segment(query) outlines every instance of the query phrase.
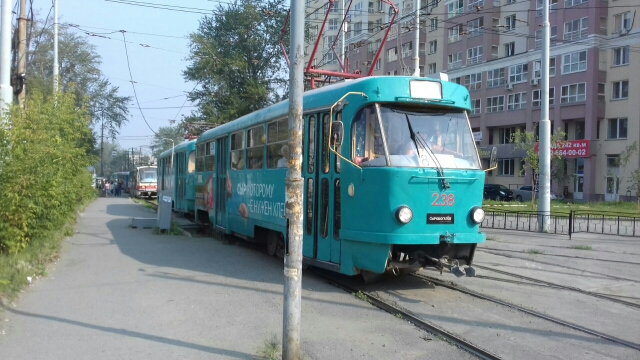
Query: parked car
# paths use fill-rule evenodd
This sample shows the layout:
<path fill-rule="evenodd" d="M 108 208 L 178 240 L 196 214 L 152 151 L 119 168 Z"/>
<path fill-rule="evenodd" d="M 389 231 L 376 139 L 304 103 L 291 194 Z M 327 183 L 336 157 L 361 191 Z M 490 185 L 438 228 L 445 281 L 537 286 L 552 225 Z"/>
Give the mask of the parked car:
<path fill-rule="evenodd" d="M 520 187 L 522 188 L 516 190 L 513 194 L 516 201 L 520 202 L 527 201 L 531 201 L 532 199 L 532 192 L 533 187 L 531 185 L 527 185 L 525 186 Z M 552 193 L 550 195 L 550 199 L 553 200 L 557 200 L 562 198 Z M 535 198 L 538 199 L 539 197 L 539 192 L 535 192 Z"/>
<path fill-rule="evenodd" d="M 506 186 L 497 184 L 484 184 L 484 199 L 502 201 L 513 201 L 513 191 L 507 188 Z"/>

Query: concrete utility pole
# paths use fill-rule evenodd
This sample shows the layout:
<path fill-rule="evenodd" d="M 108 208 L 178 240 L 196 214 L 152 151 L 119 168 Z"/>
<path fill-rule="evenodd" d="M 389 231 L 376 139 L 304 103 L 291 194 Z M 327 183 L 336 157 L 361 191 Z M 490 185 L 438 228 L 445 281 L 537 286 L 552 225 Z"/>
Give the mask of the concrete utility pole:
<path fill-rule="evenodd" d="M 101 173 L 100 171 L 101 177 L 104 177 L 103 168 L 104 157 L 103 148 L 104 141 L 103 137 L 104 129 L 104 119 L 102 113 L 101 116 L 101 145 L 100 149 L 101 149 L 100 157 Z"/>
<path fill-rule="evenodd" d="M 301 355 L 300 342 L 301 310 L 302 252 L 303 219 L 302 215 L 303 197 L 303 180 L 301 176 L 302 150 L 302 130 L 304 58 L 303 48 L 304 44 L 304 27 L 305 17 L 303 1 L 291 0 L 290 5 L 291 16 L 290 33 L 290 50 L 291 58 L 289 74 L 289 117 L 288 121 L 289 133 L 288 143 L 290 151 L 286 181 L 286 217 L 288 221 L 288 234 L 284 260 L 284 274 L 285 278 L 284 289 L 283 322 L 283 360 L 299 360 Z"/>
<path fill-rule="evenodd" d="M 543 0 L 543 21 L 542 26 L 543 34 L 543 40 L 541 66 L 541 85 L 542 93 L 541 120 L 539 126 L 539 185 L 538 220 L 540 232 L 548 232 L 550 219 L 550 160 L 551 124 L 549 118 L 549 64 L 550 42 L 549 1 L 550 0 Z"/>
<path fill-rule="evenodd" d="M 343 66 L 343 72 L 347 72 L 345 61 L 345 35 L 347 24 L 344 20 L 344 24 L 342 29 L 340 29 L 341 31 L 341 44 L 340 61 L 342 62 Z M 341 9 L 342 17 L 345 20 L 345 0 L 342 0 L 341 5 L 342 11 Z"/>
<path fill-rule="evenodd" d="M 419 32 L 420 18 L 420 0 L 415 0 L 415 25 L 414 50 L 414 71 L 413 76 L 420 77 L 419 60 L 419 42 L 420 36 Z"/>
<path fill-rule="evenodd" d="M 18 83 L 16 84 L 17 88 L 17 102 L 20 107 L 24 108 L 25 96 L 26 91 L 25 89 L 26 71 L 27 31 L 26 4 L 26 0 L 20 0 L 20 4 L 18 24 L 18 37 L 19 41 L 18 48 L 18 54 L 17 75 L 16 79 Z"/>
<path fill-rule="evenodd" d="M 59 88 L 58 84 L 59 80 L 58 47 L 58 0 L 53 0 L 54 12 L 54 18 L 53 22 L 54 28 L 54 45 L 53 74 L 53 86 L 54 92 L 57 92 Z"/>
<path fill-rule="evenodd" d="M 11 49 L 12 27 L 11 21 L 12 7 L 11 0 L 2 0 L 0 6 L 1 6 L 0 13 L 0 97 L 0 107 L 3 111 L 7 111 L 13 102 L 13 91 L 10 83 L 11 71 Z"/>

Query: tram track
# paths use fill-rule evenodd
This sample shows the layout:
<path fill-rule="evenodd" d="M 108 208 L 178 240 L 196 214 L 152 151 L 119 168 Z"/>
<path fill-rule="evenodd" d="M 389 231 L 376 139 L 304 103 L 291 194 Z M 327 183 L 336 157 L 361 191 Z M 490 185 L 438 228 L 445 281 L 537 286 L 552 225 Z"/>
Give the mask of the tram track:
<path fill-rule="evenodd" d="M 454 283 L 448 282 L 422 274 L 415 273 L 410 275 L 428 283 L 478 298 L 487 301 L 516 310 L 521 312 L 556 324 L 600 338 L 640 351 L 640 344 L 633 343 L 628 341 L 581 326 L 555 317 L 527 308 L 511 303 L 465 288 L 458 286 Z M 481 268 L 477 264 L 473 266 Z"/>

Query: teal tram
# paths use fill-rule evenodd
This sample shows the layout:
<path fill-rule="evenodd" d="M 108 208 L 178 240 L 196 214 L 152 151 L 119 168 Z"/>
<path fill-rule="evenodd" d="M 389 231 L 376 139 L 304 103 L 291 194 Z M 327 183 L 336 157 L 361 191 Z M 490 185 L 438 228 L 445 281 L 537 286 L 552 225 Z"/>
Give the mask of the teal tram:
<path fill-rule="evenodd" d="M 177 145 L 172 149 L 167 150 L 160 154 L 158 158 L 158 191 L 160 195 L 166 195 L 171 197 L 173 210 L 185 214 L 193 214 L 195 210 L 195 187 L 194 183 L 196 163 L 196 144 L 195 140 L 190 140 Z"/>
<path fill-rule="evenodd" d="M 349 275 L 413 271 L 425 266 L 448 267 L 458 276 L 474 274 L 472 263 L 477 244 L 486 241 L 478 226 L 485 216 L 481 206 L 485 178 L 466 112 L 470 110 L 470 97 L 465 87 L 449 82 L 425 78 L 395 77 L 369 77 L 335 84 L 306 92 L 303 101 L 304 130 L 302 175 L 304 179 L 304 223 L 303 254 L 305 263 Z M 220 233 L 266 243 L 267 253 L 281 253 L 287 235 L 287 221 L 285 217 L 285 180 L 288 161 L 288 101 L 283 101 L 207 131 L 197 139 L 195 161 L 195 218 Z M 490 163 L 495 163 L 495 150 Z"/>

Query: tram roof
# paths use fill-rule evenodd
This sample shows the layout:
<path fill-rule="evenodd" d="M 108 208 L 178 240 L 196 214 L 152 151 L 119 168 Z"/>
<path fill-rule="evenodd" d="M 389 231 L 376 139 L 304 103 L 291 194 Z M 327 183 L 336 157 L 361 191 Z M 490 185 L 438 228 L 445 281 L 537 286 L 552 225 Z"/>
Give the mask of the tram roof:
<path fill-rule="evenodd" d="M 330 85 L 317 89 L 304 92 L 303 97 L 303 105 L 304 111 L 315 109 L 327 109 L 348 92 L 361 92 L 367 94 L 370 100 L 383 103 L 399 102 L 398 98 L 402 98 L 402 103 L 411 104 L 425 104 L 424 99 L 411 100 L 409 84 L 410 80 L 424 80 L 442 83 L 442 99 L 451 100 L 451 104 L 433 104 L 467 110 L 471 108 L 468 90 L 463 86 L 454 83 L 428 78 L 420 78 L 405 76 L 375 76 L 346 81 Z M 197 140 L 198 143 L 210 140 L 255 125 L 271 120 L 288 116 L 289 103 L 287 99 L 211 129 L 202 134 Z"/>
<path fill-rule="evenodd" d="M 173 152 L 175 153 L 184 151 L 195 150 L 196 139 L 192 140 L 190 140 L 184 141 L 173 148 Z M 158 156 L 158 160 L 166 157 L 170 157 L 172 152 L 171 148 L 168 149 L 163 152 Z"/>

